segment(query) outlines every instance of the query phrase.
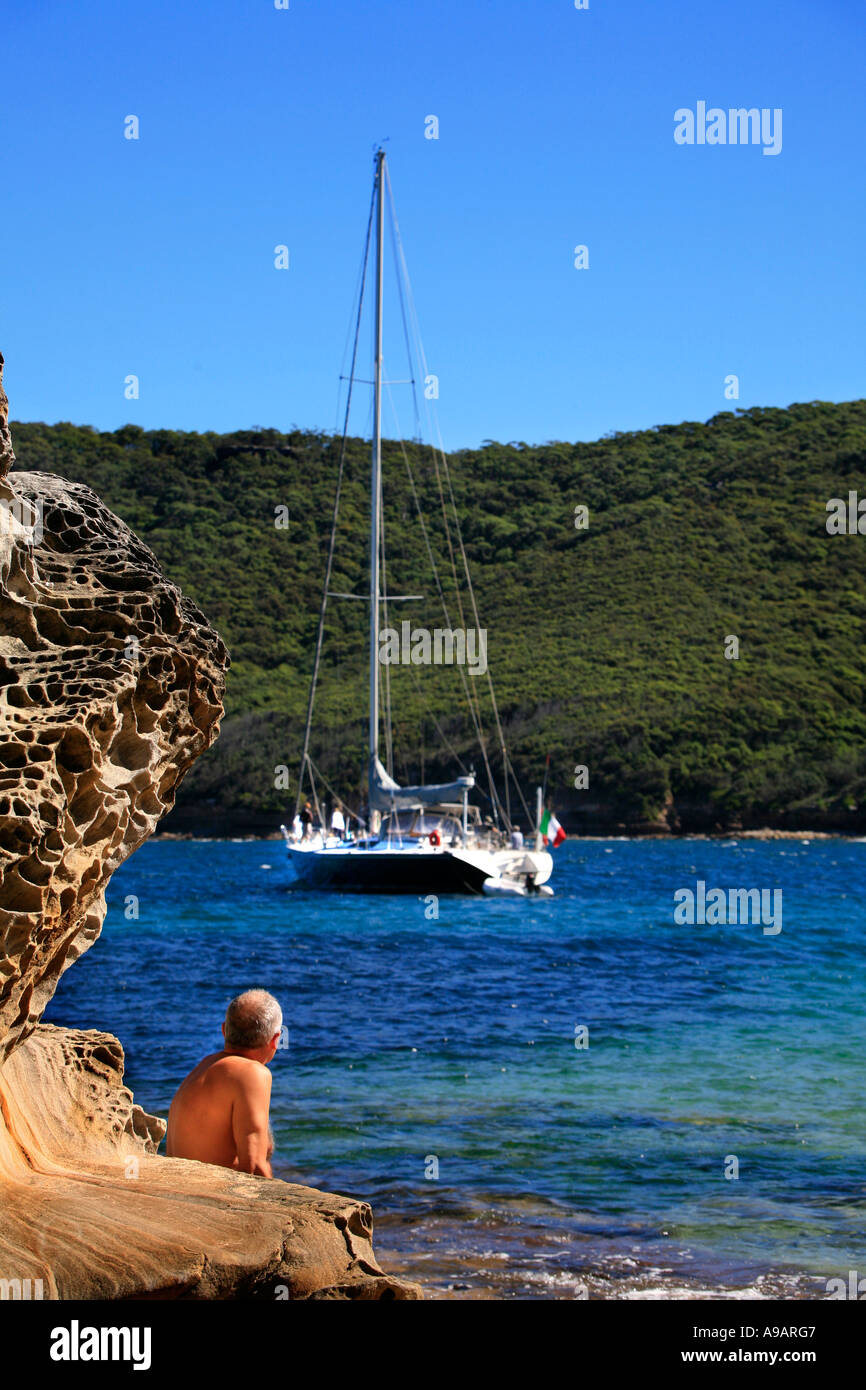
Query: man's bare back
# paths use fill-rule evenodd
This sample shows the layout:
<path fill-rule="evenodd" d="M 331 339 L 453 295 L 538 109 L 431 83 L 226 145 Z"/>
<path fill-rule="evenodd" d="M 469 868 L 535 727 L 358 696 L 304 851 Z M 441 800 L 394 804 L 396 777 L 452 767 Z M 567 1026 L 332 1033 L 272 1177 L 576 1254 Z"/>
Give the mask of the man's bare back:
<path fill-rule="evenodd" d="M 166 1140 L 166 1156 L 197 1160 L 271 1178 L 269 1159 L 274 1147 L 268 1121 L 272 1078 L 266 1064 L 275 1054 L 280 1028 L 263 1042 L 254 1037 L 249 1046 L 227 1043 L 224 1051 L 209 1055 L 193 1069 L 180 1086 L 170 1108 Z M 260 1004 L 257 998 L 263 991 L 251 991 L 231 1002 L 223 1036 L 245 1036 L 236 1030 L 248 1025 L 247 1015 Z M 236 1031 L 226 1034 L 226 1026 Z"/>
<path fill-rule="evenodd" d="M 239 1056 L 216 1053 L 204 1059 L 183 1082 L 174 1099 L 169 1114 L 166 1147 L 168 1157 L 183 1157 L 270 1176 L 268 1118 L 272 1075 L 262 1063 Z M 245 1159 L 254 1157 L 260 1161 L 250 1166 Z"/>

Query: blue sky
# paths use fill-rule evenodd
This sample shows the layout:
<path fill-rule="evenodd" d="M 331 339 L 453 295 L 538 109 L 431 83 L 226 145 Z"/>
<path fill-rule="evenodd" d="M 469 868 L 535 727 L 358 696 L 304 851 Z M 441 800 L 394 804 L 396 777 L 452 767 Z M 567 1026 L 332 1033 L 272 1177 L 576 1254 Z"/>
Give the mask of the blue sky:
<path fill-rule="evenodd" d="M 580 12 L 571 0 L 291 0 L 286 12 L 269 0 L 105 0 L 9 0 L 4 9 L 4 74 L 2 87 L 3 211 L 0 220 L 0 340 L 13 419 L 222 430 L 260 425 L 332 429 L 371 184 L 373 147 L 384 138 L 430 371 L 441 379 L 438 412 L 446 447 L 475 446 L 482 440 L 593 439 L 605 432 L 708 417 L 724 409 L 864 395 L 866 189 L 861 133 L 866 125 L 866 12 L 860 0 L 734 0 L 713 6 L 689 0 L 594 0 Z M 767 157 L 759 146 L 681 146 L 673 140 L 675 110 L 703 101 L 718 107 L 782 108 L 783 150 Z M 273 268 L 278 243 L 290 247 L 289 271 Z M 124 139 L 124 117 L 140 120 L 140 140 Z M 577 244 L 589 247 L 589 270 L 573 268 Z M 123 397 L 128 374 L 140 379 L 140 399 Z M 424 139 L 425 116 L 439 119 L 439 140 Z M 723 396 L 728 374 L 740 378 L 736 403 Z M 411 434 L 414 420 L 404 392 L 400 421 Z M 366 407 L 353 418 L 358 433 L 367 425 Z M 391 375 L 406 374 L 389 351 Z"/>

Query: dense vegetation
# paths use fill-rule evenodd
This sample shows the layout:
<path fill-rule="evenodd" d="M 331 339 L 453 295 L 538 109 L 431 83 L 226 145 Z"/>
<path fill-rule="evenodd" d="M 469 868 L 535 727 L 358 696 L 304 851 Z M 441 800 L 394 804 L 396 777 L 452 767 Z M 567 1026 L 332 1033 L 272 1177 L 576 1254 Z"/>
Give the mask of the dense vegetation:
<path fill-rule="evenodd" d="M 524 787 L 535 788 L 550 753 L 549 801 L 572 832 L 660 822 L 685 829 L 759 824 L 866 828 L 866 714 L 863 710 L 866 537 L 826 533 L 826 501 L 866 487 L 866 401 L 752 410 L 580 444 L 488 444 L 451 455 L 454 489 L 508 744 Z M 71 425 L 18 424 L 12 428 L 19 468 L 46 471 L 88 483 L 149 544 L 163 565 L 223 634 L 233 657 L 222 738 L 189 774 L 170 824 L 199 830 L 274 826 L 294 799 L 275 787 L 275 766 L 287 764 L 295 782 L 333 503 L 339 441 L 320 433 L 244 431 L 225 436 L 125 428 L 109 434 Z M 329 781 L 357 806 L 366 734 L 366 607 L 361 602 L 330 602 L 312 756 Z M 433 720 L 465 763 L 480 766 L 454 668 L 400 667 L 391 669 L 395 775 L 400 781 L 449 777 L 458 770 Z M 427 598 L 391 608 L 391 618 L 433 627 L 443 622 L 399 444 L 385 447 L 385 495 L 389 590 Z M 349 445 L 333 590 L 364 592 L 369 446 L 355 439 Z M 420 445 L 408 444 L 436 554 L 447 555 L 431 462 Z M 589 789 L 574 790 L 575 764 L 589 767 Z M 589 507 L 588 529 L 574 528 L 576 505 Z M 728 636 L 739 637 L 739 659 L 724 656 Z M 280 506 L 289 508 L 288 529 L 274 526 Z M 486 681 L 476 677 L 490 728 Z"/>

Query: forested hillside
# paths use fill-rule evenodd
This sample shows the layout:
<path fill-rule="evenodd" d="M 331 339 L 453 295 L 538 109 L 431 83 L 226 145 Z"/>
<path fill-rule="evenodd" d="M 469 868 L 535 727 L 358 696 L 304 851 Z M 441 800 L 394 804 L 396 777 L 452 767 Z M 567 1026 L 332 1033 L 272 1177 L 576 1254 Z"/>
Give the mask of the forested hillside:
<path fill-rule="evenodd" d="M 572 833 L 663 827 L 685 830 L 757 825 L 866 829 L 866 713 L 863 708 L 866 535 L 828 535 L 826 503 L 855 489 L 866 497 L 866 401 L 752 410 L 580 444 L 488 444 L 449 457 L 455 494 L 507 742 L 526 790 L 536 787 L 550 753 L 549 801 Z M 12 426 L 18 466 L 88 483 L 150 546 L 164 567 L 221 631 L 233 657 L 222 736 L 185 781 L 168 827 L 205 833 L 275 827 L 293 799 L 275 786 L 275 767 L 287 764 L 295 781 L 331 519 L 340 441 L 323 434 L 262 430 L 223 435 L 19 423 Z M 312 754 L 326 778 L 357 806 L 366 735 L 366 609 L 364 603 L 333 599 L 329 610 Z M 447 779 L 459 770 L 436 725 L 465 764 L 481 768 L 454 667 L 391 667 L 395 776 L 402 781 Z M 424 593 L 424 600 L 392 606 L 390 620 L 441 627 L 442 617 L 399 443 L 384 447 L 386 539 L 390 593 Z M 366 583 L 368 445 L 355 439 L 349 445 L 332 590 L 363 593 Z M 446 586 L 453 586 L 431 460 L 419 444 L 406 444 Z M 486 727 L 493 732 L 485 679 L 476 676 Z M 575 790 L 575 765 L 587 766 L 589 786 Z M 586 529 L 574 526 L 577 506 L 589 508 Z M 739 639 L 738 659 L 725 655 L 733 635 Z"/>

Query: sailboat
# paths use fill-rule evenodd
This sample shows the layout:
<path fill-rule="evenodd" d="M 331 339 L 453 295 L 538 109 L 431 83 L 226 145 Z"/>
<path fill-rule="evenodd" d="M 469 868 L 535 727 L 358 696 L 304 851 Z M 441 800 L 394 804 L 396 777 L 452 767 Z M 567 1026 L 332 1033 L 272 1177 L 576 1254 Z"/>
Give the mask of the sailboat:
<path fill-rule="evenodd" d="M 489 803 L 489 815 L 469 800 L 477 784 L 473 769 L 447 783 L 400 786 L 380 759 L 380 747 L 383 604 L 424 597 L 420 595 L 390 595 L 383 583 L 384 557 L 382 495 L 383 292 L 386 190 L 394 213 L 384 149 L 376 151 L 374 187 L 370 210 L 343 438 L 344 455 L 372 225 L 375 213 L 376 301 L 370 503 L 369 586 L 369 717 L 366 815 L 355 817 L 358 828 L 349 838 L 343 825 L 330 833 L 320 805 L 310 743 L 314 702 L 328 597 L 355 598 L 367 596 L 331 593 L 330 585 L 342 476 L 341 459 L 310 693 L 293 828 L 282 827 L 295 877 L 302 887 L 383 893 L 549 895 L 553 860 L 542 834 L 542 789 L 537 792 L 534 831 L 527 846 L 511 815 L 509 776 L 516 782 L 496 712 L 505 783 L 505 797 L 497 791 L 477 714 L 477 700 L 463 677 L 488 777 L 489 793 L 476 789 Z M 307 777 L 319 827 L 314 829 L 311 814 L 303 825 L 300 816 Z M 449 626 L 433 633 L 454 642 L 455 631 Z M 385 713 L 390 718 L 390 686 Z"/>

